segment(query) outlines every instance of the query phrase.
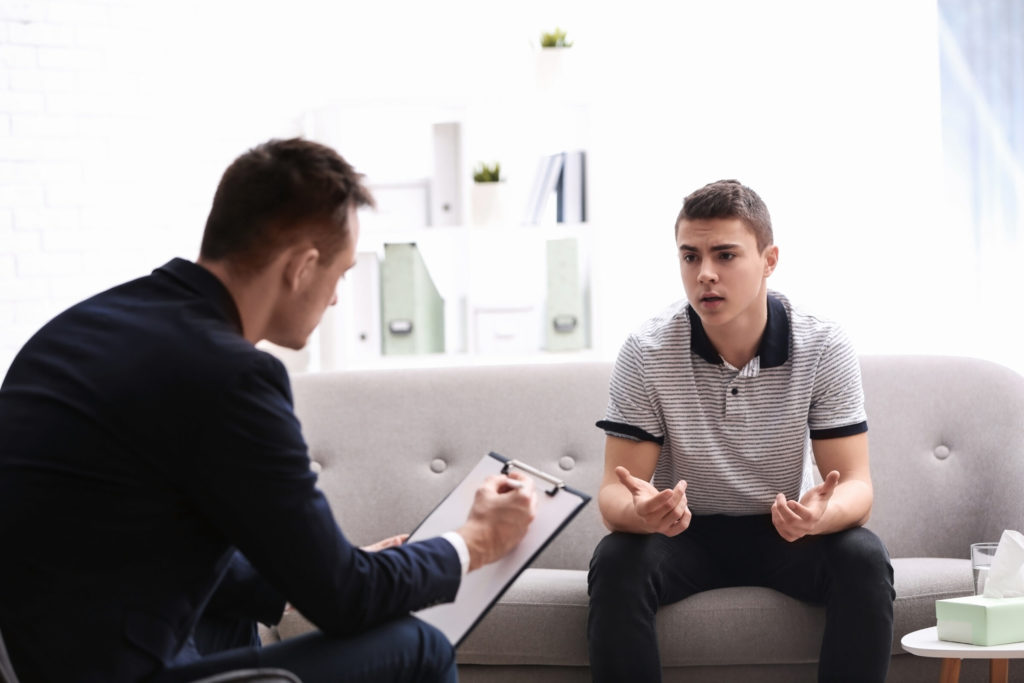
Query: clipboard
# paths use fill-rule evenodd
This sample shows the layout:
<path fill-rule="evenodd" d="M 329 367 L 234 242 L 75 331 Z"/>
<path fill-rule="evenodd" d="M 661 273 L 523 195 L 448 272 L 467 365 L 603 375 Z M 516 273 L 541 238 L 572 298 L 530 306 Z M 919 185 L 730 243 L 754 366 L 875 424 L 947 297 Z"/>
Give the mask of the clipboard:
<path fill-rule="evenodd" d="M 519 576 L 590 500 L 590 496 L 567 486 L 564 481 L 521 462 L 490 451 L 462 481 L 427 517 L 409 536 L 407 543 L 435 537 L 462 526 L 468 516 L 476 491 L 488 476 L 507 473 L 513 469 L 534 478 L 537 492 L 536 515 L 523 540 L 504 558 L 467 574 L 462 580 L 454 601 L 429 607 L 412 614 L 438 628 L 456 648 Z"/>

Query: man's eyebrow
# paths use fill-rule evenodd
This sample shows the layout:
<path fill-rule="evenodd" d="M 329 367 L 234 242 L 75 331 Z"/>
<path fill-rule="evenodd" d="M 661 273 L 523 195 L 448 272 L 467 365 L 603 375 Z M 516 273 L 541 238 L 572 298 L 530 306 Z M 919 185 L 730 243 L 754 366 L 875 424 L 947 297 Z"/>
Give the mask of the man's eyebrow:
<path fill-rule="evenodd" d="M 710 248 L 710 251 L 714 252 L 721 251 L 735 250 L 740 248 L 740 244 L 721 244 L 719 245 L 715 245 Z M 691 251 L 696 252 L 700 250 L 696 247 L 685 244 L 681 244 L 678 249 L 685 251 Z"/>

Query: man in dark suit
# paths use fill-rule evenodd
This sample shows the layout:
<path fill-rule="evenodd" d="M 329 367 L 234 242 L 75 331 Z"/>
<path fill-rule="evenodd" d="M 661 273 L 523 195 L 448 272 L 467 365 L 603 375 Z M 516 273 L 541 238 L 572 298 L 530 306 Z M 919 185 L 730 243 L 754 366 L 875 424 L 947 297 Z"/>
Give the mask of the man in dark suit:
<path fill-rule="evenodd" d="M 16 672 L 25 681 L 183 681 L 234 668 L 273 666 L 291 670 L 305 681 L 455 680 L 453 648 L 437 630 L 407 615 L 411 611 L 454 598 L 463 574 L 502 557 L 520 541 L 533 517 L 536 498 L 528 477 L 518 489 L 504 477 L 490 478 L 479 490 L 470 516 L 461 528 L 431 540 L 368 552 L 352 546 L 337 526 L 312 472 L 283 364 L 253 345 L 264 338 L 288 348 L 301 349 L 335 296 L 337 281 L 354 263 L 359 227 L 355 209 L 373 202 L 358 173 L 333 150 L 309 141 L 273 140 L 242 155 L 226 170 L 215 195 L 197 263 L 176 258 L 148 275 L 95 296 L 64 311 L 29 340 L 13 362 L 0 390 L 0 623 Z M 227 570 L 234 572 L 217 593 L 234 605 L 250 604 L 248 617 L 276 622 L 288 601 L 322 630 L 266 649 L 241 648 L 201 657 L 194 644 L 194 628 Z"/>

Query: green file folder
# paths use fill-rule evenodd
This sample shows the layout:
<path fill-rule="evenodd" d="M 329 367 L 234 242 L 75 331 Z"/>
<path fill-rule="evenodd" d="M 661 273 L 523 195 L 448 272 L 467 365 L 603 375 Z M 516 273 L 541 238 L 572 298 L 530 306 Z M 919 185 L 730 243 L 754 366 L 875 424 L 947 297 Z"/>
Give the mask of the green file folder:
<path fill-rule="evenodd" d="M 584 298 L 580 282 L 578 244 L 575 238 L 547 240 L 547 292 L 545 310 L 545 348 L 550 351 L 578 350 L 586 347 L 586 321 L 584 317 Z"/>
<path fill-rule="evenodd" d="M 384 259 L 381 265 L 381 322 L 382 351 L 385 355 L 436 353 L 445 351 L 445 325 L 444 302 L 431 278 L 421 254 L 415 243 L 392 243 L 384 245 Z"/>

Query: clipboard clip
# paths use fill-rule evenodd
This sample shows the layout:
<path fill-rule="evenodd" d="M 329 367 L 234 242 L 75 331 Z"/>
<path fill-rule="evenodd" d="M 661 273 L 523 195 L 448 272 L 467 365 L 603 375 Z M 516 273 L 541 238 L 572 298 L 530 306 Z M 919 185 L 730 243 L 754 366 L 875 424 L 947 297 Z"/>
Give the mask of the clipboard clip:
<path fill-rule="evenodd" d="M 518 460 L 512 459 L 506 462 L 502 468 L 501 473 L 507 475 L 512 468 L 522 471 L 551 484 L 553 488 L 545 490 L 545 493 L 550 496 L 556 495 L 560 489 L 565 488 L 566 485 L 564 481 L 546 473 Z"/>

